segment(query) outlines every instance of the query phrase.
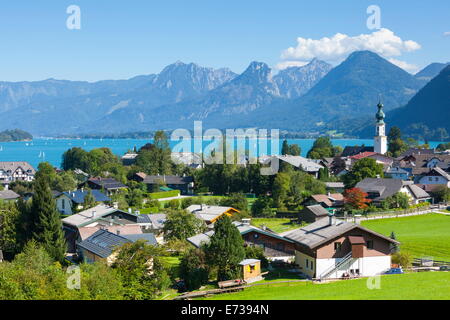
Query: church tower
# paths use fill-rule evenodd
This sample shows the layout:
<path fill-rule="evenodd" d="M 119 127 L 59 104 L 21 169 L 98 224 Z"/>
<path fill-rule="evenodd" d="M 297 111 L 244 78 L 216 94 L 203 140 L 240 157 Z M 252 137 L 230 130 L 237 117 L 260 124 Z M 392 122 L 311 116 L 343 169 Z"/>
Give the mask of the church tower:
<path fill-rule="evenodd" d="M 374 151 L 381 154 L 385 154 L 387 151 L 387 138 L 385 134 L 385 125 L 384 118 L 385 120 L 385 115 L 382 109 L 383 109 L 383 105 L 380 101 L 377 107 L 378 107 L 378 111 L 376 114 L 376 135 L 374 138 Z"/>

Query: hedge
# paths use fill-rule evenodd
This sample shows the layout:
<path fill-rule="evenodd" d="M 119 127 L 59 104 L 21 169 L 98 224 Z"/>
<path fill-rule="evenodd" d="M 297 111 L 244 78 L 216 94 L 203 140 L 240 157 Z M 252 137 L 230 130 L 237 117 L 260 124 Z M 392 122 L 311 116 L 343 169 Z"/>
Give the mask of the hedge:
<path fill-rule="evenodd" d="M 173 191 L 159 192 L 150 193 L 149 196 L 150 199 L 159 199 L 164 198 L 175 197 L 180 195 L 180 191 L 178 190 L 171 190 Z"/>

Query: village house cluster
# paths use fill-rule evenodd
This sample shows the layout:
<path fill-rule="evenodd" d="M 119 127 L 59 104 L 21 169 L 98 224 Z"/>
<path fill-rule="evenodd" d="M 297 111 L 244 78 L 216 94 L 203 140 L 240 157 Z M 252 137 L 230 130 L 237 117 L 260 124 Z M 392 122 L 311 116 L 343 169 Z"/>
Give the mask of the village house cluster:
<path fill-rule="evenodd" d="M 312 279 L 340 278 L 346 276 L 371 276 L 384 273 L 391 268 L 391 250 L 393 245 L 399 245 L 397 241 L 343 218 L 345 213 L 344 182 L 326 182 L 326 194 L 313 194 L 302 203 L 303 209 L 294 216 L 300 224 L 298 228 L 286 232 L 278 233 L 265 226 L 255 227 L 250 218 L 238 219 L 233 222 L 242 237 L 246 246 L 257 246 L 262 248 L 266 258 L 272 261 L 292 262 L 305 277 Z M 105 178 L 90 176 L 77 169 L 77 173 L 86 177 L 76 190 L 67 190 L 53 193 L 57 209 L 61 214 L 63 227 L 68 247 L 67 258 L 82 260 L 89 263 L 104 259 L 110 264 L 114 261 L 117 247 L 127 243 L 143 240 L 152 245 L 158 246 L 165 243 L 163 230 L 168 216 L 164 213 L 141 214 L 138 210 L 121 210 L 111 197 L 128 186 L 110 177 Z M 351 171 L 354 165 L 362 159 L 370 158 L 383 167 L 384 177 L 365 178 L 357 183 L 355 187 L 366 193 L 372 205 L 379 206 L 388 198 L 399 193 L 407 195 L 410 204 L 433 203 L 432 193 L 439 187 L 450 187 L 450 152 L 439 152 L 434 149 L 411 148 L 396 158 L 386 155 L 388 149 L 383 109 L 380 103 L 378 107 L 374 147 L 360 146 L 346 146 L 341 153 L 333 158 L 309 159 L 301 156 L 285 155 L 263 156 L 259 162 L 266 164 L 275 159 L 281 163 L 289 164 L 296 170 L 301 170 L 318 179 L 321 170 L 326 169 L 332 175 L 339 178 Z M 148 190 L 159 192 L 177 191 L 174 198 L 194 196 L 195 177 L 184 175 L 149 175 L 143 172 L 136 172 L 131 179 L 145 185 Z M 188 243 L 197 248 L 208 243 L 214 232 L 214 223 L 224 215 L 234 218 L 240 211 L 234 207 L 203 204 L 193 204 L 184 209 L 205 223 L 207 230 L 187 239 Z M 3 187 L 0 196 L 2 201 L 15 201 L 21 196 L 8 188 L 12 183 L 20 181 L 32 182 L 37 171 L 28 162 L 0 162 L 0 183 Z M 247 282 L 261 279 L 260 261 L 247 259 L 241 262 Z M 176 153 L 171 156 L 192 169 L 201 169 L 204 165 L 198 165 L 198 153 Z M 128 153 L 122 157 L 123 165 L 130 166 L 135 164 L 137 153 Z M 85 208 L 85 198 L 93 197 L 94 207 Z M 28 192 L 23 198 L 29 198 L 34 195 Z"/>

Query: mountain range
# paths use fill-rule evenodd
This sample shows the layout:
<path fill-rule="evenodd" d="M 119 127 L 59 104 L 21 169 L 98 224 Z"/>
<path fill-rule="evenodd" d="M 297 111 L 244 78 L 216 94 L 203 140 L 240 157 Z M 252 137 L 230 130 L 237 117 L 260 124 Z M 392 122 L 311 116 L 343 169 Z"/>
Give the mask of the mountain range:
<path fill-rule="evenodd" d="M 440 67 L 444 68 L 445 64 L 429 66 L 414 76 L 372 52 L 362 51 L 352 53 L 346 60 L 334 68 L 326 62 L 315 59 L 305 66 L 287 68 L 274 75 L 268 65 L 262 62 L 252 62 L 242 74 L 236 74 L 227 68 L 215 69 L 202 67 L 196 64 L 177 62 L 164 68 L 159 74 L 144 75 L 125 80 L 111 80 L 95 82 L 70 81 L 50 79 L 36 82 L 0 82 L 0 117 L 9 120 L 0 122 L 0 129 L 20 128 L 36 135 L 66 135 L 97 133 L 119 133 L 181 128 L 192 129 L 194 120 L 202 120 L 205 127 L 227 128 L 250 127 L 277 128 L 301 132 L 322 132 L 333 129 L 346 122 L 362 123 L 374 115 L 378 99 L 382 99 L 388 111 L 404 106 L 429 80 Z"/>

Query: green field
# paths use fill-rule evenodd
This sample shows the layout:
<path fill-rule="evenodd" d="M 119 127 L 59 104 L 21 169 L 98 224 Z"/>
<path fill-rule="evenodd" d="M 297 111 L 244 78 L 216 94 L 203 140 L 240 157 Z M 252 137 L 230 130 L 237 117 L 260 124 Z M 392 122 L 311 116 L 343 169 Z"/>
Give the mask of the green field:
<path fill-rule="evenodd" d="M 401 251 L 410 253 L 415 257 L 419 258 L 424 257 L 433 257 L 434 260 L 450 261 L 450 216 L 439 214 L 429 214 L 425 215 L 399 218 L 394 218 L 366 221 L 362 222 L 362 225 L 367 228 L 381 233 L 387 236 L 389 236 L 393 230 L 396 234 L 397 240 L 401 242 Z"/>
<path fill-rule="evenodd" d="M 387 275 L 381 276 L 379 289 L 369 289 L 367 285 L 367 279 L 346 280 L 328 283 L 313 283 L 309 281 L 300 283 L 263 285 L 247 288 L 240 292 L 217 295 L 207 298 L 213 300 L 311 300 L 315 299 L 326 300 L 392 300 L 396 299 L 403 300 L 411 300 L 415 299 L 422 300 L 438 300 L 450 299 L 450 272 L 422 272 L 399 275 Z"/>
<path fill-rule="evenodd" d="M 257 227 L 264 225 L 272 230 L 277 233 L 281 233 L 287 231 L 295 229 L 300 227 L 300 225 L 298 224 L 292 224 L 290 223 L 290 219 L 278 218 L 252 218 L 251 223 L 253 225 Z"/>

